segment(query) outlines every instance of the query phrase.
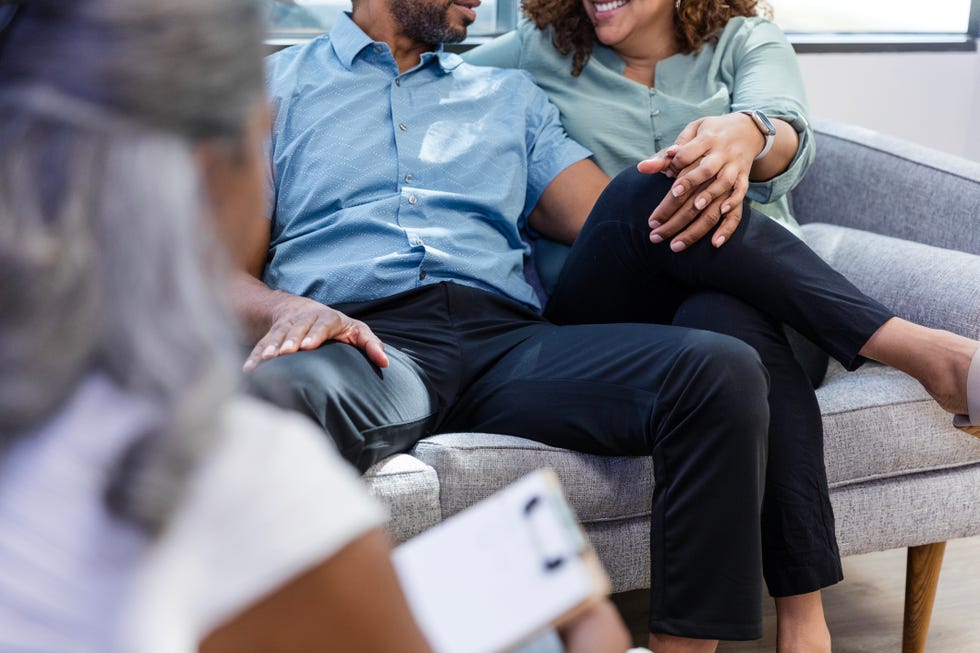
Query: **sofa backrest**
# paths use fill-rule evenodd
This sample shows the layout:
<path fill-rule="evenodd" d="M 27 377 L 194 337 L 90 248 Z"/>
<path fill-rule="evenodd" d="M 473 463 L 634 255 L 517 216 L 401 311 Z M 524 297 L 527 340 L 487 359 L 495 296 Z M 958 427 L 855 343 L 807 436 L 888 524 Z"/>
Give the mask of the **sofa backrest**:
<path fill-rule="evenodd" d="M 792 207 L 794 215 L 800 223 L 828 223 L 855 228 L 944 248 L 980 255 L 980 164 L 861 128 L 825 120 L 815 120 L 817 152 L 815 162 L 800 185 L 792 194 Z"/>

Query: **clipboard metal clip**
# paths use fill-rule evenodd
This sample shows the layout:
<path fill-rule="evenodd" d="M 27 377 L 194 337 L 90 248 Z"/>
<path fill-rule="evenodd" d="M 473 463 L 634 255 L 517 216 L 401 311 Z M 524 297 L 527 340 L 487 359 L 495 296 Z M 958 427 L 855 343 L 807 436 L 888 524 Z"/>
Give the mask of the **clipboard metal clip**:
<path fill-rule="evenodd" d="M 527 523 L 532 544 L 541 555 L 544 572 L 552 572 L 560 568 L 570 556 L 578 556 L 586 550 L 587 545 L 569 507 L 563 496 L 550 494 L 532 496 L 525 504 L 523 511 Z"/>

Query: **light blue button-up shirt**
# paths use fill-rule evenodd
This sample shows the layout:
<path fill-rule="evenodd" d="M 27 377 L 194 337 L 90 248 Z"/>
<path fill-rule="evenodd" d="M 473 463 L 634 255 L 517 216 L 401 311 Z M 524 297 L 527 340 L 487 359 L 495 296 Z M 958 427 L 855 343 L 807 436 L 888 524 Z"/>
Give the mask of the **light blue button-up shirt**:
<path fill-rule="evenodd" d="M 269 88 L 275 115 L 270 147 L 272 181 L 270 193 L 271 249 L 263 280 L 270 286 L 330 304 L 378 299 L 439 281 L 453 281 L 497 293 L 538 308 L 536 295 L 524 276 L 525 244 L 519 232 L 547 186 L 564 169 L 590 153 L 567 137 L 555 109 L 524 72 L 474 67 L 442 49 L 424 54 L 419 65 L 401 75 L 387 44 L 373 41 L 344 14 L 328 35 L 271 56 L 268 65 Z"/>

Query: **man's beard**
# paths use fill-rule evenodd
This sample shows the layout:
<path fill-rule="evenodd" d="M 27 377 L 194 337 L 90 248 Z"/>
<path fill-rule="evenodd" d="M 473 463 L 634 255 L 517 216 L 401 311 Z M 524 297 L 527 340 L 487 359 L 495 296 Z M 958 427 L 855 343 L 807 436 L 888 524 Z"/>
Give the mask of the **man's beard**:
<path fill-rule="evenodd" d="M 467 36 L 466 27 L 455 27 L 449 23 L 448 13 L 452 5 L 444 0 L 391 0 L 390 9 L 393 17 L 400 27 L 402 35 L 411 39 L 416 42 L 434 45 L 442 43 L 456 43 L 461 41 Z"/>

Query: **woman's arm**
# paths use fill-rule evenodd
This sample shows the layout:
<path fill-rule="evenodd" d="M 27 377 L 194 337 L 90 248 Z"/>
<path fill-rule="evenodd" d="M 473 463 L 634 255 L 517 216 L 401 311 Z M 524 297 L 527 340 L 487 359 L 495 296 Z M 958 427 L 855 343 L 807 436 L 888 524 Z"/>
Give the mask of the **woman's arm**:
<path fill-rule="evenodd" d="M 389 557 L 391 549 L 387 537 L 379 530 L 374 530 L 350 543 L 336 554 L 299 576 L 215 630 L 205 639 L 200 648 L 200 653 L 237 653 L 241 651 L 282 651 L 319 653 L 323 651 L 356 651 L 366 653 L 431 653 L 431 649 L 413 619 Z"/>
<path fill-rule="evenodd" d="M 557 630 L 562 640 L 567 653 L 624 653 L 631 645 L 630 635 L 618 611 L 608 598 L 598 603 L 568 622 L 559 626 Z"/>
<path fill-rule="evenodd" d="M 690 123 L 676 140 L 680 146 L 671 162 L 671 172 L 677 177 L 671 193 L 651 217 L 653 236 L 663 240 L 672 239 L 671 246 L 676 252 L 684 249 L 721 222 L 711 242 L 720 247 L 733 232 L 741 218 L 741 205 L 744 198 L 766 203 L 777 199 L 797 185 L 814 158 L 813 138 L 807 117 L 807 104 L 801 75 L 794 51 L 778 27 L 768 21 L 747 23 L 732 45 L 732 112 L 725 115 L 701 118 Z M 773 147 L 765 157 L 755 161 L 764 144 L 764 137 L 750 117 L 739 112 L 758 109 L 766 113 L 777 129 Z"/>
<path fill-rule="evenodd" d="M 332 651 L 356 651 L 360 653 L 431 653 L 431 649 L 412 617 L 390 560 L 390 545 L 382 531 L 372 531 L 353 542 L 332 557 L 297 578 L 211 633 L 200 646 L 200 653 L 238 653 L 242 651 L 289 651 L 293 653 Z M 612 603 L 605 599 L 557 628 L 567 653 L 623 653 L 630 645 L 629 633 Z"/>
<path fill-rule="evenodd" d="M 738 53 L 735 63 L 732 102 L 732 112 L 757 109 L 764 111 L 774 122 L 778 119 L 782 124 L 776 123 L 777 129 L 788 127 L 787 135 L 796 135 L 797 146 L 789 149 L 790 156 L 779 159 L 777 165 L 767 162 L 768 156 L 756 164 L 752 171 L 749 198 L 764 203 L 777 199 L 799 184 L 812 162 L 815 153 L 812 129 L 809 124 L 809 111 L 803 78 L 795 52 L 780 28 L 771 22 L 763 21 L 757 23 Z"/>

